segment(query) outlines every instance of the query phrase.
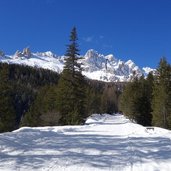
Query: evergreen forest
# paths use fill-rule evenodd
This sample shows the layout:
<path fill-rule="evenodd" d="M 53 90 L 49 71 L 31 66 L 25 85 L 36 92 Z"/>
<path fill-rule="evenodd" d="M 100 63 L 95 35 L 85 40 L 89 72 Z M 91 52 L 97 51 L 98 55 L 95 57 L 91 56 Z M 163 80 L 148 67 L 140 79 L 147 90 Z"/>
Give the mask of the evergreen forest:
<path fill-rule="evenodd" d="M 134 121 L 142 125 L 147 126 L 155 126 L 164 128 L 171 129 L 171 66 L 167 61 L 165 57 L 163 57 L 160 61 L 157 69 L 155 74 L 149 73 L 149 74 L 146 79 L 142 76 L 141 78 L 136 78 L 131 82 L 126 84 L 122 93 L 120 97 L 119 103 L 119 107 L 122 112 L 129 118 Z"/>

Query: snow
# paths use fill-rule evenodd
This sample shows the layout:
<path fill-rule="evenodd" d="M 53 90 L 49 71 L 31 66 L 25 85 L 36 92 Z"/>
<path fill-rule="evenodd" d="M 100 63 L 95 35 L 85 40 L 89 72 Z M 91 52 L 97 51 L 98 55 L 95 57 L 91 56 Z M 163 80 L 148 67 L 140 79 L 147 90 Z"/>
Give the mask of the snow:
<path fill-rule="evenodd" d="M 31 58 L 21 57 L 9 56 L 5 58 L 0 59 L 0 62 L 11 64 L 14 64 L 27 65 L 32 67 L 41 68 L 52 70 L 56 72 L 61 73 L 63 69 L 63 63 L 59 61 L 60 60 L 55 57 L 54 56 L 51 52 L 45 52 L 43 53 L 38 53 L 32 54 L 32 56 Z"/>
<path fill-rule="evenodd" d="M 107 55 L 100 54 L 96 51 L 90 48 L 84 56 L 80 56 L 83 58 L 78 61 L 82 64 L 83 70 L 83 74 L 87 77 L 91 79 L 96 80 L 108 82 L 117 82 L 117 81 L 121 82 L 130 81 L 134 72 L 139 78 L 142 74 L 147 75 L 148 71 L 153 71 L 153 69 L 147 67 L 143 70 L 136 66 L 134 62 L 130 60 L 126 62 L 116 59 L 114 55 L 111 54 Z M 0 55 L 0 62 L 2 62 L 10 64 L 14 64 L 27 65 L 33 67 L 48 69 L 56 72 L 61 73 L 63 69 L 64 65 L 65 56 L 58 56 L 50 51 L 44 52 L 31 53 L 30 57 L 25 55 L 21 52 L 17 51 L 18 52 L 13 55 L 8 55 L 1 57 Z"/>
<path fill-rule="evenodd" d="M 145 171 L 149 170 L 152 171 L 168 171 L 171 167 L 171 131 L 160 128 L 154 127 L 154 130 L 148 130 L 144 127 L 135 123 L 133 123 L 122 115 L 94 114 L 86 120 L 85 125 L 79 126 L 69 126 L 47 127 L 40 127 L 34 128 L 24 127 L 12 132 L 0 134 L 0 170 L 7 171 L 19 170 L 20 171 L 30 171 L 34 170 L 45 171 L 74 171 L 78 170 L 83 171 Z"/>
<path fill-rule="evenodd" d="M 151 67 L 144 67 L 142 68 L 146 74 L 149 74 L 151 72 L 155 72 L 155 70 L 150 68 Z"/>

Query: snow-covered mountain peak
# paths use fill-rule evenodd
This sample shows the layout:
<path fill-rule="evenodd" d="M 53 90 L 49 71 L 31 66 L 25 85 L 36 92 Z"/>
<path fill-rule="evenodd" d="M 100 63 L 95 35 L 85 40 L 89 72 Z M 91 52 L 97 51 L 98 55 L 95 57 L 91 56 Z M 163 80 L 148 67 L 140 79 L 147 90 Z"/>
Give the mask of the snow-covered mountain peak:
<path fill-rule="evenodd" d="M 50 51 L 45 51 L 47 52 L 37 52 L 36 55 L 47 57 L 57 57 L 57 55 Z"/>
<path fill-rule="evenodd" d="M 116 59 L 113 54 L 108 54 L 110 55 L 105 56 L 106 59 L 111 62 L 116 60 Z"/>
<path fill-rule="evenodd" d="M 144 67 L 142 68 L 146 74 L 149 74 L 150 72 L 155 73 L 156 70 L 153 69 L 149 67 Z"/>
<path fill-rule="evenodd" d="M 128 60 L 125 64 L 132 68 L 135 67 L 135 63 L 131 60 Z"/>
<path fill-rule="evenodd" d="M 87 51 L 84 57 L 87 59 L 94 58 L 95 57 L 99 57 L 99 56 L 98 52 L 93 49 L 91 49 Z"/>
<path fill-rule="evenodd" d="M 13 58 L 21 58 L 25 57 L 28 58 L 32 57 L 32 53 L 29 47 L 25 47 L 27 48 L 24 48 L 22 52 L 18 50 L 17 50 L 13 56 Z"/>
<path fill-rule="evenodd" d="M 155 71 L 152 69 L 147 67 L 142 69 L 140 69 L 131 59 L 126 62 L 119 59 L 115 58 L 115 56 L 111 54 L 105 56 L 92 49 L 89 49 L 86 54 L 81 56 L 82 58 L 78 60 L 80 61 L 78 62 L 82 63 L 83 70 L 83 74 L 88 78 L 102 81 L 111 82 L 126 82 L 131 80 L 133 76 L 138 76 L 139 78 L 142 74 L 146 75 L 150 71 Z M 44 52 L 42 52 L 32 53 L 30 49 L 28 47 L 23 49 L 23 51 L 15 51 L 17 52 L 13 55 L 9 56 L 0 53 L 0 62 L 4 62 L 10 64 L 15 64 L 26 65 L 34 67 L 47 69 L 52 70 L 56 72 L 61 73 L 63 69 L 66 56 L 58 56 L 50 51 Z"/>
<path fill-rule="evenodd" d="M 83 61 L 82 60 L 84 70 L 83 70 L 84 75 L 85 75 L 92 79 L 96 79 L 98 80 L 111 82 L 122 81 L 128 81 L 132 80 L 132 77 L 135 76 L 140 77 L 142 74 L 147 75 L 143 73 L 144 71 L 139 68 L 132 60 L 129 60 L 126 62 L 119 59 L 115 58 L 113 54 L 106 55 L 100 54 L 96 51 L 92 49 L 91 49 L 89 50 L 88 50 Z"/>

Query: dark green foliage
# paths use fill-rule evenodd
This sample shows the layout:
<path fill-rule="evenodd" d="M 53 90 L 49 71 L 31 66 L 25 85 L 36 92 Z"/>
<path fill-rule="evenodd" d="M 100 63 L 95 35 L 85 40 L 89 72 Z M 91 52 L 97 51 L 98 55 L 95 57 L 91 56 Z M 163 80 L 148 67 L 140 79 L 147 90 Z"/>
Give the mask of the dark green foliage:
<path fill-rule="evenodd" d="M 13 105 L 15 109 L 16 113 L 16 127 L 18 127 L 20 123 L 20 121 L 23 116 L 28 110 L 29 108 L 32 104 L 36 96 L 38 90 L 36 91 L 32 91 L 34 90 L 30 87 L 25 86 L 21 84 L 16 84 L 14 81 L 13 86 L 11 92 L 11 96 L 13 100 Z"/>
<path fill-rule="evenodd" d="M 13 105 L 11 95 L 11 87 L 9 83 L 9 71 L 7 65 L 5 65 L 0 71 L 0 132 L 9 131 L 13 131 L 11 130 L 15 129 L 16 115 Z"/>
<path fill-rule="evenodd" d="M 63 118 L 59 109 L 59 104 L 60 102 L 58 98 L 56 99 L 60 94 L 60 93 L 59 89 L 55 86 L 49 86 L 41 89 L 38 94 L 33 104 L 30 109 L 25 115 L 25 116 L 22 121 L 22 126 L 32 126 L 59 125 L 70 124 L 81 118 L 77 118 L 78 116 L 81 117 L 83 116 L 78 115 L 77 112 L 70 112 L 70 110 L 71 104 L 68 103 L 63 103 L 61 100 L 61 105 L 65 104 L 65 108 L 62 109 L 66 112 L 66 108 L 67 104 L 68 104 L 68 115 L 63 115 Z M 86 117 L 87 117 L 94 113 L 106 113 L 107 109 L 111 109 L 111 113 L 114 113 L 117 109 L 118 108 L 115 103 L 111 103 L 114 99 L 116 99 L 111 97 L 110 106 L 106 105 L 106 101 L 102 99 L 104 92 L 108 92 L 107 95 L 111 91 L 111 87 L 113 89 L 116 94 L 113 96 L 115 97 L 118 95 L 118 91 L 116 91 L 117 87 L 117 85 L 109 83 L 100 82 L 91 80 L 85 80 L 85 84 L 83 85 L 87 88 L 85 88 L 84 108 L 85 112 L 84 118 L 82 120 Z M 103 110 L 102 106 L 106 106 L 107 107 Z M 66 97 L 65 95 L 63 100 L 66 100 L 67 95 Z M 69 102 L 70 98 L 67 98 L 69 99 L 65 102 Z M 64 120 L 64 116 L 66 116 L 66 121 Z M 79 107 L 80 106 L 76 107 L 81 111 Z M 76 122 L 75 124 L 81 124 Z M 70 119 L 73 118 L 73 120 Z"/>
<path fill-rule="evenodd" d="M 46 86 L 42 88 L 41 88 L 33 104 L 30 109 L 25 115 L 21 123 L 21 126 L 46 126 L 59 125 L 60 123 L 59 121 L 61 117 L 61 115 L 59 114 L 56 102 L 57 91 L 56 86 Z"/>
<path fill-rule="evenodd" d="M 135 119 L 135 112 L 134 114 L 135 110 L 136 104 L 135 104 L 137 99 L 135 97 L 137 93 L 135 91 L 137 88 L 137 80 L 133 81 L 135 82 L 129 83 L 125 86 L 125 87 L 120 99 L 120 110 L 131 119 Z"/>
<path fill-rule="evenodd" d="M 49 70 L 47 70 L 39 68 L 33 68 L 28 66 L 14 65 L 8 65 L 9 73 L 9 78 L 11 82 L 12 88 L 12 94 L 14 106 L 15 109 L 17 114 L 17 118 L 16 122 L 18 128 L 20 121 L 20 120 L 23 116 L 26 113 L 33 102 L 40 88 L 46 85 L 52 85 L 57 83 L 59 78 L 59 75 L 56 73 Z"/>
<path fill-rule="evenodd" d="M 101 95 L 97 90 L 90 87 L 87 87 L 86 90 L 86 96 L 87 94 L 86 99 L 86 112 L 87 116 L 89 116 L 94 113 L 101 113 L 101 107 L 100 109 L 101 105 Z"/>
<path fill-rule="evenodd" d="M 6 111 L 6 118 L 8 117 L 12 119 L 13 120 L 15 120 L 15 122 L 11 122 L 7 125 L 4 120 L 3 122 L 5 126 L 9 125 L 11 129 L 5 128 L 1 131 L 7 131 L 12 130 L 19 127 L 20 121 L 21 119 L 28 110 L 32 104 L 40 88 L 46 85 L 52 85 L 57 83 L 59 78 L 58 74 L 51 71 L 42 69 L 34 68 L 26 66 L 16 65 L 13 64 L 11 65 L 0 63 L 0 93 L 1 91 L 0 98 L 0 108 L 2 108 L 2 110 Z M 12 116 L 15 116 L 15 119 L 13 119 L 12 118 Z M 14 115 L 11 114 L 14 113 Z"/>
<path fill-rule="evenodd" d="M 151 114 L 151 103 L 152 93 L 153 79 L 151 73 L 146 80 L 142 77 L 139 79 L 134 79 L 134 81 L 127 84 L 121 96 L 120 103 L 120 110 L 131 119 L 136 121 L 136 122 L 145 126 L 150 126 L 151 124 L 152 115 Z"/>
<path fill-rule="evenodd" d="M 153 113 L 152 111 L 153 119 L 153 125 L 162 127 L 167 128 L 171 128 L 171 68 L 170 64 L 168 64 L 165 58 L 162 58 L 160 61 L 159 66 L 157 69 L 157 74 L 155 78 L 154 88 L 153 95 L 152 105 Z"/>
<path fill-rule="evenodd" d="M 120 107 L 123 112 L 130 118 L 134 120 L 143 125 L 152 125 L 171 129 L 171 68 L 170 64 L 168 64 L 165 58 L 160 59 L 159 67 L 157 68 L 157 72 L 155 76 L 151 74 L 148 75 L 147 79 L 142 78 L 138 80 L 139 79 L 135 79 L 132 83 L 128 83 L 121 97 L 120 103 Z"/>
<path fill-rule="evenodd" d="M 4 79 L 0 83 L 1 91 L 5 90 L 5 97 L 1 93 L 0 100 L 0 110 L 4 110 L 7 114 L 5 120 L 3 121 L 4 125 L 2 131 L 6 131 L 13 130 L 21 126 L 38 126 L 53 125 L 76 124 L 80 124 L 85 118 L 94 113 L 101 113 L 108 112 L 112 113 L 118 110 L 115 102 L 115 98 L 118 97 L 119 91 L 116 91 L 121 85 L 113 83 L 107 83 L 86 79 L 85 81 L 83 75 L 75 76 L 74 81 L 64 81 L 62 85 L 57 85 L 58 80 L 59 76 L 55 73 L 48 70 L 38 69 L 32 68 L 27 66 L 13 65 L 4 64 L 0 63 L 0 74 L 1 80 Z M 68 91 L 69 95 L 67 96 L 63 95 L 63 100 L 59 101 L 59 97 L 62 97 L 60 93 L 63 88 L 63 86 L 65 91 Z M 61 110 L 67 111 L 68 109 L 68 114 L 61 115 Z M 71 106 L 75 106 L 73 111 L 70 110 Z M 63 104 L 66 106 L 63 109 Z M 71 98 L 73 103 L 70 102 Z M 77 71 L 76 74 L 80 74 Z M 75 89 L 73 85 L 76 85 Z M 70 100 L 66 100 L 67 97 Z M 61 108 L 59 111 L 59 106 Z M 10 121 L 10 124 L 7 122 Z M 67 86 L 65 85 L 67 82 Z M 65 89 L 67 87 L 69 89 Z"/>
<path fill-rule="evenodd" d="M 23 85 L 27 87 L 31 87 L 33 90 L 37 91 L 37 88 L 41 87 L 45 85 L 52 85 L 58 82 L 59 76 L 57 73 L 52 71 L 40 68 L 34 68 L 32 67 L 19 65 L 11 64 L 12 65 L 8 65 L 9 71 L 9 79 L 19 85 Z M 0 63 L 0 67 L 8 64 L 4 64 Z"/>
<path fill-rule="evenodd" d="M 86 112 L 88 115 L 88 116 L 94 113 L 110 113 L 110 114 L 118 112 L 118 102 L 120 95 L 121 92 L 120 91 L 122 88 L 124 84 L 125 83 L 119 84 L 121 83 L 108 83 L 92 80 L 87 80 L 86 89 L 87 93 L 86 102 Z"/>
<path fill-rule="evenodd" d="M 110 114 L 118 112 L 118 104 L 119 92 L 120 91 L 116 90 L 116 86 L 111 84 L 106 84 L 104 89 L 103 92 L 101 99 L 101 112 L 104 113 L 108 113 Z"/>
<path fill-rule="evenodd" d="M 86 98 L 85 102 L 86 108 L 86 112 L 87 116 L 89 116 L 94 113 L 101 113 L 101 99 L 103 91 L 103 88 L 104 86 L 102 82 L 100 82 L 92 80 L 86 80 Z"/>
<path fill-rule="evenodd" d="M 80 124 L 83 120 L 85 116 L 85 106 L 84 102 L 85 98 L 85 82 L 81 72 L 81 64 L 78 63 L 78 55 L 77 57 L 79 51 L 77 41 L 77 35 L 76 28 L 74 27 L 71 32 L 70 39 L 70 43 L 67 47 L 67 51 L 66 55 L 67 57 L 65 61 L 65 64 L 64 69 L 60 78 L 58 86 L 58 94 L 57 99 L 59 110 L 62 116 L 61 121 L 64 124 Z"/>

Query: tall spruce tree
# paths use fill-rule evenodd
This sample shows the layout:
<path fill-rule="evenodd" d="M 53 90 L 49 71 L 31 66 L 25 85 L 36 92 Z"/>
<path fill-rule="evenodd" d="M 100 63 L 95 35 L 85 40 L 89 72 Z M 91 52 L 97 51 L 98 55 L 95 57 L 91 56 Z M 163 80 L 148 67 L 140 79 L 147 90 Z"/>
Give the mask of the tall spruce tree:
<path fill-rule="evenodd" d="M 153 125 L 162 127 L 167 128 L 171 128 L 171 67 L 169 63 L 168 65 L 167 59 L 163 57 L 160 61 L 159 66 L 157 69 L 157 74 L 155 78 L 153 94 L 152 106 L 153 112 L 152 111 L 153 119 L 152 121 Z"/>
<path fill-rule="evenodd" d="M 76 124 L 80 124 L 82 122 L 85 115 L 85 109 L 84 104 L 85 96 L 84 83 L 84 78 L 82 74 L 81 64 L 79 62 L 78 64 L 79 56 L 78 58 L 79 52 L 78 46 L 77 39 L 78 41 L 76 28 L 74 27 L 71 32 L 70 37 L 70 43 L 67 47 L 65 64 L 64 69 L 60 78 L 58 86 L 58 94 L 57 101 L 60 113 L 62 115 L 61 122 L 61 123 L 66 125 L 70 124 L 72 125 Z"/>

